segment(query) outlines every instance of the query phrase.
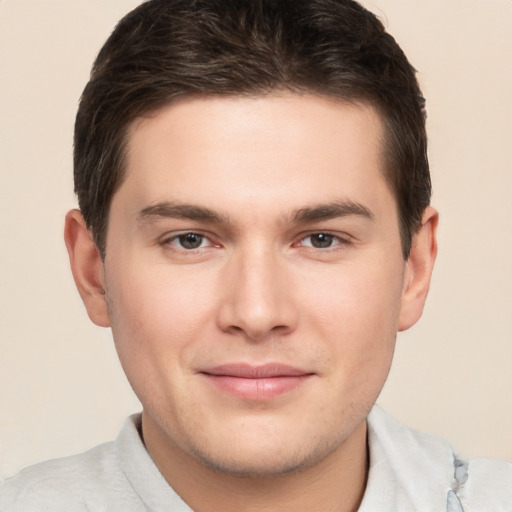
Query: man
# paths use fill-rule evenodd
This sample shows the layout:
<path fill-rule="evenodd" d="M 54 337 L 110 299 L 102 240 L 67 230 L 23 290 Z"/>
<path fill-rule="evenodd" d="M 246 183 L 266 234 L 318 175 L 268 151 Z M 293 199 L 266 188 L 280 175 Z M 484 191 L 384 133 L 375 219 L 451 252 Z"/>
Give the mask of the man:
<path fill-rule="evenodd" d="M 373 406 L 390 369 L 397 331 L 409 328 L 421 317 L 436 253 L 437 212 L 431 207 L 423 101 L 412 66 L 378 20 L 351 0 L 152 0 L 141 5 L 122 20 L 99 54 L 81 100 L 75 128 L 75 187 L 81 208 L 67 214 L 65 236 L 74 278 L 92 322 L 111 327 L 121 363 L 143 406 L 143 413 L 128 420 L 117 440 L 81 455 L 33 466 L 2 486 L 0 510 L 63 510 L 284 511 L 509 510 L 512 503 L 512 467 L 504 462 L 460 461 L 445 442 L 407 429 Z"/>

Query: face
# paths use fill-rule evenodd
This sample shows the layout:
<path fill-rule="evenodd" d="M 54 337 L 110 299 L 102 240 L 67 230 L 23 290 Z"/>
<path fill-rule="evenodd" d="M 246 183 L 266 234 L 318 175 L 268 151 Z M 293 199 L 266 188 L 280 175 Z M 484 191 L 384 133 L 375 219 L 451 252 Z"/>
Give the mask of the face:
<path fill-rule="evenodd" d="M 162 440 L 168 450 L 184 453 L 210 467 L 237 474 L 277 474 L 310 465 L 341 449 L 365 418 L 381 390 L 389 370 L 409 275 L 408 264 L 402 258 L 396 202 L 383 174 L 381 150 L 381 127 L 377 113 L 369 106 L 345 104 L 314 96 L 281 93 L 257 98 L 207 98 L 182 100 L 131 126 L 128 146 L 126 179 L 112 200 L 104 274 L 109 319 L 122 365 L 143 405 L 143 431 Z"/>

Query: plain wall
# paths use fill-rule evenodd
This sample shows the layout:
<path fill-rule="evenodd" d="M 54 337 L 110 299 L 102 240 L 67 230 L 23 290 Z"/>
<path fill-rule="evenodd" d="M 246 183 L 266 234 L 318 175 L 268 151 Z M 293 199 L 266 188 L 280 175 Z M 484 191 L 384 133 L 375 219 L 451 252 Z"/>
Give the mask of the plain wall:
<path fill-rule="evenodd" d="M 418 70 L 427 103 L 434 196 L 433 204 L 440 210 L 439 255 L 424 319 L 407 333 L 399 334 L 395 364 L 379 403 L 407 424 L 447 438 L 463 457 L 486 456 L 512 459 L 512 214 L 512 0 L 368 0 L 363 3 L 380 15 Z M 0 0 L 0 345 L 0 477 L 11 475 L 24 465 L 48 458 L 77 452 L 114 437 L 125 416 L 141 408 L 124 378 L 113 348 L 110 332 L 90 324 L 72 280 L 61 235 L 65 212 L 76 205 L 72 190 L 72 131 L 78 99 L 87 79 L 93 58 L 119 18 L 140 2 L 133 0 Z"/>

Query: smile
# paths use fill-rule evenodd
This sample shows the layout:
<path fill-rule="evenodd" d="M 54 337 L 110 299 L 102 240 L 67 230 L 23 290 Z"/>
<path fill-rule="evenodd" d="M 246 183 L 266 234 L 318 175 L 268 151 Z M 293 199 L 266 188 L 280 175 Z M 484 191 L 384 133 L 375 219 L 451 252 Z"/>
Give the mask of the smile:
<path fill-rule="evenodd" d="M 207 369 L 201 372 L 214 386 L 223 391 L 249 401 L 267 401 L 294 390 L 315 374 L 291 366 L 274 363 L 257 366 L 241 363 L 223 365 Z"/>

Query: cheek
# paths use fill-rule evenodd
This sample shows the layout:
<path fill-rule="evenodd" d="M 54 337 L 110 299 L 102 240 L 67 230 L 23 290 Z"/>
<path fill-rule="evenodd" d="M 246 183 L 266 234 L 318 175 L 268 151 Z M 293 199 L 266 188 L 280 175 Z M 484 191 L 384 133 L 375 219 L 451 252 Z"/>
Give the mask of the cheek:
<path fill-rule="evenodd" d="M 141 371 L 144 364 L 152 367 L 153 372 L 159 367 L 166 368 L 179 367 L 180 359 L 186 358 L 187 351 L 194 340 L 201 338 L 200 334 L 212 321 L 212 301 L 210 288 L 205 280 L 190 273 L 170 271 L 169 267 L 162 265 L 153 267 L 142 265 L 129 265 L 107 274 L 107 286 L 113 333 L 119 355 L 124 366 L 134 360 L 138 367 L 137 372 Z"/>
<path fill-rule="evenodd" d="M 189 276 L 171 275 L 167 266 L 148 267 L 142 272 L 144 265 L 134 265 L 133 270 L 126 267 L 108 275 L 109 306 L 114 342 L 123 369 L 132 387 L 145 409 L 152 410 L 156 417 L 165 410 L 162 404 L 179 409 L 183 400 L 190 402 L 193 398 L 187 393 L 191 376 L 189 363 L 197 347 L 197 340 L 207 338 L 206 331 L 211 321 L 211 301 L 208 290 L 201 281 Z"/>
<path fill-rule="evenodd" d="M 336 268 L 322 276 L 316 276 L 314 289 L 308 286 L 302 294 L 308 305 L 305 310 L 315 310 L 317 317 L 327 326 L 331 325 L 343 332 L 356 334 L 358 330 L 381 332 L 387 328 L 393 330 L 399 316 L 403 283 L 403 270 L 392 262 L 388 261 L 377 264 L 359 264 L 340 269 Z"/>
<path fill-rule="evenodd" d="M 403 281 L 403 270 L 400 260 L 381 259 L 378 263 L 348 266 L 342 269 L 334 269 L 322 279 L 316 281 L 315 293 L 304 293 L 302 302 L 311 328 L 314 333 L 327 341 L 324 346 L 333 366 L 340 365 L 342 375 L 350 375 L 357 380 L 372 372 L 386 376 L 388 371 L 395 344 L 401 301 Z"/>

